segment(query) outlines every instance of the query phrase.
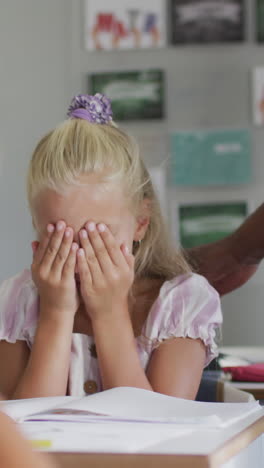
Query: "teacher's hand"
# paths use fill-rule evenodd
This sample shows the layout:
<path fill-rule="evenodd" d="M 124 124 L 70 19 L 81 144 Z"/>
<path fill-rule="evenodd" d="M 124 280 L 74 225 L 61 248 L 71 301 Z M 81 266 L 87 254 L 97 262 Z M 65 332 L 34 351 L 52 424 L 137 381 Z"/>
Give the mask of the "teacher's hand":
<path fill-rule="evenodd" d="M 228 237 L 223 240 L 189 249 L 185 251 L 188 260 L 196 272 L 206 277 L 212 286 L 222 295 L 226 294 L 240 287 L 249 280 L 251 276 L 255 273 L 259 265 L 257 261 L 250 263 L 243 262 L 235 257 L 232 247 L 233 238 Z"/>

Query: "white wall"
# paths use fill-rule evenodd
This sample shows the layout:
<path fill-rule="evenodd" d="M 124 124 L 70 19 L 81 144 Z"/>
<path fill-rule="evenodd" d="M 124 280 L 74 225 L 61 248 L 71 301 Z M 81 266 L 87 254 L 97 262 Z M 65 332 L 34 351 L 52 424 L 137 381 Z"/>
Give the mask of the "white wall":
<path fill-rule="evenodd" d="M 0 5 L 0 191 L 0 213 L 1 231 L 0 254 L 0 280 L 24 268 L 30 261 L 30 242 L 32 238 L 31 222 L 26 205 L 24 185 L 26 169 L 32 150 L 40 136 L 62 119 L 65 114 L 65 105 L 69 100 L 71 94 L 69 90 L 71 77 L 70 72 L 70 49 L 71 45 L 70 2 L 66 0 L 1 0 Z"/>
<path fill-rule="evenodd" d="M 83 0 L 1 0 L 0 7 L 0 153 L 0 212 L 1 216 L 0 271 L 0 280 L 14 273 L 30 263 L 30 252 L 29 243 L 32 238 L 31 226 L 24 195 L 24 178 L 27 165 L 32 149 L 40 136 L 64 117 L 68 102 L 72 95 L 81 92 L 87 92 L 87 74 L 97 71 L 132 69 L 151 67 L 163 68 L 166 72 L 168 85 L 168 119 L 162 122 L 134 124 L 126 127 L 134 134 L 151 133 L 167 134 L 170 130 L 214 127 L 252 127 L 253 150 L 253 182 L 246 186 L 227 189 L 171 189 L 169 194 L 172 206 L 183 201 L 249 199 L 254 208 L 264 200 L 263 188 L 264 160 L 262 150 L 264 146 L 264 130 L 253 128 L 251 116 L 250 71 L 255 65 L 264 65 L 264 47 L 254 44 L 253 11 L 253 2 L 247 2 L 250 10 L 247 25 L 248 42 L 238 45 L 179 47 L 169 47 L 164 50 L 89 53 L 83 49 Z M 262 268 L 247 285 L 224 298 L 223 305 L 225 318 L 223 330 L 224 344 L 263 344 L 264 316 L 264 290 L 263 286 L 264 272 Z M 150 166 L 158 161 L 148 158 L 147 162 Z"/>

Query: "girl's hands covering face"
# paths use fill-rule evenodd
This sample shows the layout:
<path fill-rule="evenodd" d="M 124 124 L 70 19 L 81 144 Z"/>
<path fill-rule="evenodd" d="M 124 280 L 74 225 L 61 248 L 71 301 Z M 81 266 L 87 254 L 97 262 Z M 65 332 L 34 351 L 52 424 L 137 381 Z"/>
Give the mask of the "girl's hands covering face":
<path fill-rule="evenodd" d="M 119 245 L 109 229 L 106 225 L 101 223 L 97 225 L 92 222 L 88 222 L 86 228 L 81 230 L 79 234 L 81 247 L 78 251 L 77 256 L 77 262 L 80 279 L 81 293 L 87 312 L 91 319 L 99 318 L 114 313 L 122 307 L 127 304 L 128 293 L 134 279 L 134 258 L 132 254 L 129 254 L 128 249 L 125 245 Z"/>
<path fill-rule="evenodd" d="M 65 222 L 59 221 L 56 226 L 49 224 L 47 227 L 47 231 L 39 245 L 34 247 L 33 261 L 31 268 L 33 280 L 37 287 L 39 293 L 41 306 L 45 306 L 45 315 L 50 314 L 58 319 L 65 319 L 65 313 L 74 316 L 79 306 L 79 299 L 76 286 L 75 277 L 76 255 L 79 245 L 73 242 L 73 232 L 72 228 L 66 226 Z"/>

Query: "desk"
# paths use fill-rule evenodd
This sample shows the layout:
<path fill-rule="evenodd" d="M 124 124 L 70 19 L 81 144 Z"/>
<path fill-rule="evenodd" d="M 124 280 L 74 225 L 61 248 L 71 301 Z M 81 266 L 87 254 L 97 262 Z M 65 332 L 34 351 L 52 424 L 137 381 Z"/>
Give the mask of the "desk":
<path fill-rule="evenodd" d="M 223 346 L 225 347 L 220 347 L 219 350 L 221 353 L 228 354 L 232 356 L 241 357 L 249 360 L 252 362 L 264 362 L 264 347 L 254 346 Z"/>
<path fill-rule="evenodd" d="M 264 400 L 264 383 L 262 382 L 248 382 L 230 381 L 229 384 L 230 385 L 235 388 L 239 389 L 252 394 L 256 400 Z"/>
<path fill-rule="evenodd" d="M 264 347 L 256 347 L 250 346 L 242 347 L 232 346 L 230 347 L 224 347 L 220 348 L 220 352 L 232 356 L 245 358 L 255 363 L 260 362 L 264 362 Z M 236 388 L 250 393 L 254 396 L 256 400 L 264 400 L 264 382 L 248 382 L 230 381 L 229 384 Z"/>
<path fill-rule="evenodd" d="M 263 450 L 261 436 L 264 432 L 264 409 L 263 413 L 253 414 L 231 427 L 221 431 L 215 430 L 208 431 L 200 429 L 196 432 L 161 443 L 136 454 L 95 454 L 91 453 L 85 454 L 55 454 L 55 458 L 60 468 L 152 468 L 216 468 L 220 467 L 225 468 L 259 468 L 263 467 Z"/>

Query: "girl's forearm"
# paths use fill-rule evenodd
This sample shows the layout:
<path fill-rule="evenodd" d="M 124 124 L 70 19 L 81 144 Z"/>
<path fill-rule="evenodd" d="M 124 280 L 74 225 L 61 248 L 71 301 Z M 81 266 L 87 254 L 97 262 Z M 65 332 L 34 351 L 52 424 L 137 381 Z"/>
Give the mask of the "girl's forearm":
<path fill-rule="evenodd" d="M 58 321 L 53 321 L 42 319 L 39 322 L 33 346 L 28 364 L 20 381 L 12 397 L 14 399 L 28 398 L 50 396 L 59 396 L 66 395 L 69 370 L 72 331 L 73 327 L 73 318 L 66 317 Z"/>
<path fill-rule="evenodd" d="M 23 439 L 14 422 L 9 419 L 6 415 L 1 413 L 0 416 L 0 467 L 17 468 L 19 465 L 19 468 L 55 468 L 55 464 L 51 460 L 47 458 L 47 455 L 38 454 L 34 453 L 29 442 Z"/>
<path fill-rule="evenodd" d="M 124 386 L 129 386 L 152 390 L 152 388 L 141 365 L 129 313 L 127 312 L 118 315 L 109 313 L 109 318 L 105 320 L 105 314 L 101 320 L 97 319 L 93 321 L 93 328 L 100 371 L 104 390 L 115 387 Z"/>

